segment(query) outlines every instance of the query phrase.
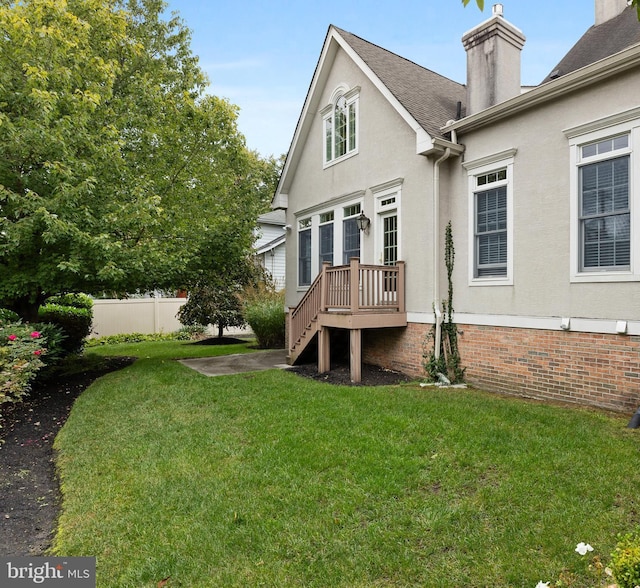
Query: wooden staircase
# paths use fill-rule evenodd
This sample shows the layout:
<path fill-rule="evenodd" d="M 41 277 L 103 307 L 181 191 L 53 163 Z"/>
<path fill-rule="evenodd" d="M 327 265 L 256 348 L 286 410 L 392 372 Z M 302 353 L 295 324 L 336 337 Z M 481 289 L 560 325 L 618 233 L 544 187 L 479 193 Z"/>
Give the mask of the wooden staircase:
<path fill-rule="evenodd" d="M 291 310 L 289 317 L 289 363 L 294 364 L 310 343 L 319 333 L 318 368 L 321 373 L 329 370 L 329 345 L 328 328 L 343 328 L 351 331 L 351 353 L 352 379 L 359 382 L 361 344 L 360 335 L 362 329 L 407 326 L 404 289 L 405 277 L 404 261 L 394 266 L 361 265 L 358 258 L 352 258 L 347 266 L 331 266 L 328 262 L 323 263 L 321 271 L 296 307 Z"/>

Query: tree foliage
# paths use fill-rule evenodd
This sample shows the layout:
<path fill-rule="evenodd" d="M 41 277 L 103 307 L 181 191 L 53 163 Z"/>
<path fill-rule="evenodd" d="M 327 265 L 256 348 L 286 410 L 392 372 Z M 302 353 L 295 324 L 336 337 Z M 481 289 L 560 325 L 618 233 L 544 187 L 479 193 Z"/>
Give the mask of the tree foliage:
<path fill-rule="evenodd" d="M 263 208 L 265 195 L 261 192 L 265 162 L 248 150 L 236 124 L 237 108 L 225 100 L 205 94 L 207 80 L 190 48 L 190 33 L 178 16 L 163 21 L 164 0 L 24 0 L 0 2 L 0 144 L 0 304 L 16 310 L 23 318 L 33 318 L 45 297 L 62 292 L 130 291 L 184 286 L 204 267 L 214 268 L 223 253 L 208 246 L 222 232 L 249 247 L 255 218 Z"/>

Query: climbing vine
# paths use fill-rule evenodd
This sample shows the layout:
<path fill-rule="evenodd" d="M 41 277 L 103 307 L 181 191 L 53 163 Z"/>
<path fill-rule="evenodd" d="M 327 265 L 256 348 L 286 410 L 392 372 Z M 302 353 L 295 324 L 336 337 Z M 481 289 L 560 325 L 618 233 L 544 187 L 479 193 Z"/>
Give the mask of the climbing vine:
<path fill-rule="evenodd" d="M 453 240 L 451 221 L 448 222 L 445 232 L 445 264 L 447 269 L 448 289 L 448 299 L 442 301 L 443 320 L 441 330 L 439 357 L 436 358 L 435 350 L 436 340 L 436 330 L 434 326 L 425 342 L 425 348 L 431 346 L 431 350 L 423 354 L 425 371 L 433 381 L 442 381 L 444 377 L 452 384 L 463 382 L 465 369 L 462 368 L 457 339 L 457 327 L 453 320 L 453 284 L 452 277 L 454 265 L 455 252 Z M 433 344 L 429 345 L 428 340 L 433 340 Z"/>

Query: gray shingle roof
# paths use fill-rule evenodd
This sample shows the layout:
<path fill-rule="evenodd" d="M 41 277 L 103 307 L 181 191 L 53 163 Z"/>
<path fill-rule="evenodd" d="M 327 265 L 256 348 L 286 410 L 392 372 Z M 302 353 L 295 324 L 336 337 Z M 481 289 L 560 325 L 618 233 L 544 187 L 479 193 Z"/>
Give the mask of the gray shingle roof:
<path fill-rule="evenodd" d="M 433 137 L 442 137 L 441 128 L 450 120 L 455 119 L 458 112 L 458 101 L 465 105 L 466 97 L 466 87 L 441 75 L 429 70 L 344 30 L 334 27 L 337 31 L 421 126 Z M 464 105 L 460 114 L 464 117 Z"/>
<path fill-rule="evenodd" d="M 640 43 L 640 25 L 635 7 L 628 7 L 618 16 L 600 25 L 591 27 L 544 80 L 543 83 L 572 72 L 615 54 L 635 44 Z"/>

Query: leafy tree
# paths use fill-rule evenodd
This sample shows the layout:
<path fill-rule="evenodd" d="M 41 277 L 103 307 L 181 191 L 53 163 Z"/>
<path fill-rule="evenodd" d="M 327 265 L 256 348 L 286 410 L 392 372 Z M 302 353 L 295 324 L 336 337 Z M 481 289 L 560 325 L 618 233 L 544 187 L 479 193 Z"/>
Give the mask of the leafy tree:
<path fill-rule="evenodd" d="M 252 254 L 254 235 L 253 230 L 258 213 L 266 210 L 277 185 L 284 157 L 260 159 L 255 153 L 248 172 L 238 186 L 238 190 L 257 195 L 260 209 L 252 219 L 241 215 L 228 206 L 225 217 L 225 228 L 203 244 L 197 259 L 201 258 L 213 260 L 210 266 L 195 268 L 187 272 L 190 280 L 187 284 L 190 299 L 181 308 L 178 317 L 184 325 L 207 324 L 217 325 L 218 337 L 223 337 L 223 330 L 228 327 L 242 327 L 246 324 L 243 309 L 239 296 L 245 289 L 268 279 Z M 251 229 L 250 233 L 246 231 L 247 226 Z"/>
<path fill-rule="evenodd" d="M 262 204 L 255 172 L 262 162 L 248 150 L 236 124 L 237 108 L 221 98 L 205 95 L 207 80 L 190 49 L 190 33 L 178 16 L 163 21 L 164 0 L 4 0 L 0 7 L 0 145 L 0 304 L 18 312 L 24 319 L 33 320 L 42 301 L 50 295 L 65 292 L 129 291 L 184 286 L 203 268 L 214 268 L 221 256 L 208 245 L 220 232 L 245 244 L 250 242 L 254 221 Z"/>

